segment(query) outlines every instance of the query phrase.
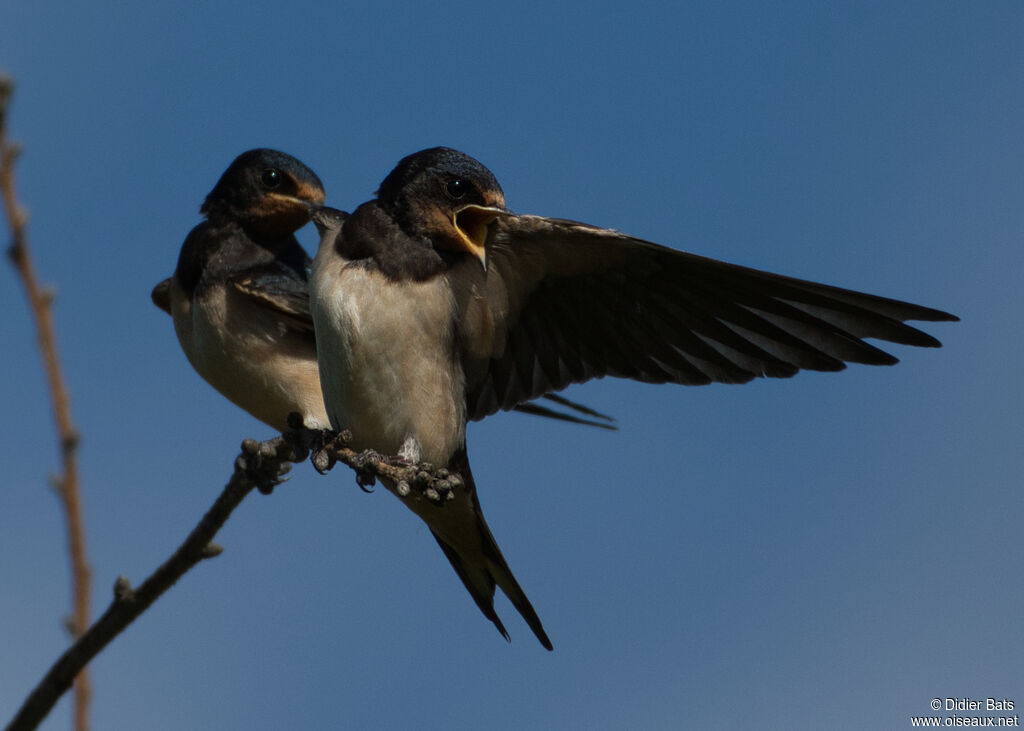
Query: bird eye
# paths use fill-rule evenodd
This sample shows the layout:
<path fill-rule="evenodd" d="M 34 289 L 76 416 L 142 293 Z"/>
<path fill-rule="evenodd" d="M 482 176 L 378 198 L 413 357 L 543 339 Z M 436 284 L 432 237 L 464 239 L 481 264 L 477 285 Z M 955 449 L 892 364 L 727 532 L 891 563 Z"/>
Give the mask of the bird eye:
<path fill-rule="evenodd" d="M 464 197 L 470 189 L 470 185 L 462 179 L 455 178 L 447 181 L 445 185 L 445 192 L 452 200 L 458 200 Z"/>
<path fill-rule="evenodd" d="M 276 188 L 282 183 L 282 176 L 279 170 L 272 168 L 268 168 L 261 173 L 261 182 L 268 188 Z"/>

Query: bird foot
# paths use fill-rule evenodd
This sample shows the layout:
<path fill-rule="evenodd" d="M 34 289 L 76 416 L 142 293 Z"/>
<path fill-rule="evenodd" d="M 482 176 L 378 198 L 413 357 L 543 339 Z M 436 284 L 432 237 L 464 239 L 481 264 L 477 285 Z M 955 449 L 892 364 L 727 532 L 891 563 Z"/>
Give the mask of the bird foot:
<path fill-rule="evenodd" d="M 396 484 L 395 491 L 398 496 L 404 500 L 412 499 L 416 500 L 423 499 L 439 507 L 444 506 L 447 502 L 455 499 L 457 489 L 463 487 L 464 483 L 459 475 L 450 473 L 447 469 L 434 470 L 431 464 L 421 463 L 419 469 L 410 481 L 401 481 Z"/>
<path fill-rule="evenodd" d="M 414 448 L 410 448 L 408 439 L 403 445 L 398 455 L 386 456 L 372 449 L 365 450 L 357 455 L 352 462 L 352 466 L 356 471 L 357 484 L 366 492 L 372 492 L 367 488 L 376 484 L 376 477 L 371 468 L 379 464 L 384 464 L 398 468 L 411 468 L 417 465 L 419 453 L 418 443 L 412 440 Z"/>
<path fill-rule="evenodd" d="M 345 448 L 351 439 L 351 433 L 347 430 L 335 433 L 330 430 L 310 430 L 306 429 L 303 434 L 310 437 L 310 443 L 308 447 L 311 454 L 311 462 L 318 473 L 325 474 L 333 468 L 338 461 L 335 452 L 340 449 Z"/>
<path fill-rule="evenodd" d="M 365 492 L 373 492 L 369 488 L 376 484 L 376 476 L 368 469 L 379 463 L 387 461 L 387 458 L 376 451 L 371 449 L 367 449 L 357 455 L 352 461 L 352 466 L 356 472 L 356 481 L 360 488 Z"/>
<path fill-rule="evenodd" d="M 236 465 L 256 487 L 262 494 L 271 494 L 275 486 L 284 482 L 292 466 L 289 462 L 281 460 L 275 453 L 274 440 L 262 443 L 247 438 L 242 444 L 242 452 L 236 459 Z"/>

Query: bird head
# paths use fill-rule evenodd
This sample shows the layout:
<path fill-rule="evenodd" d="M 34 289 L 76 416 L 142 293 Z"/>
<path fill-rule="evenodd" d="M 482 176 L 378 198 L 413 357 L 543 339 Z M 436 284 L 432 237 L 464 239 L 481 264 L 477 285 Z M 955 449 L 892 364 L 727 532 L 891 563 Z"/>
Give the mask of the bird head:
<path fill-rule="evenodd" d="M 511 214 L 505 206 L 504 194 L 494 175 L 479 162 L 465 154 L 449 148 L 437 147 L 418 152 L 404 158 L 381 184 L 377 194 L 379 202 L 389 209 L 405 232 L 414 237 L 429 240 L 432 246 L 444 253 L 466 254 L 475 258 L 486 268 L 486 245 L 491 223 L 500 216 Z"/>
<path fill-rule="evenodd" d="M 228 168 L 205 200 L 200 211 L 211 220 L 224 217 L 236 220 L 246 229 L 259 237 L 278 238 L 290 235 L 310 220 L 311 207 L 322 204 L 325 199 L 324 187 L 317 175 L 300 161 L 284 152 L 262 148 L 248 151 L 237 157 Z"/>

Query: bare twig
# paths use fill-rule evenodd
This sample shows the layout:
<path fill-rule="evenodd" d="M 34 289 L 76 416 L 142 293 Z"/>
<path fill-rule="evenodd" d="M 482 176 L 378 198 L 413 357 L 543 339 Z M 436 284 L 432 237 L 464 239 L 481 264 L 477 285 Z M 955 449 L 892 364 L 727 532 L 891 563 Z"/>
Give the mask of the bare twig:
<path fill-rule="evenodd" d="M 305 429 L 298 414 L 289 414 L 289 425 L 302 441 L 304 448 L 312 450 L 311 462 L 321 474 L 331 469 L 336 463 L 341 462 L 355 471 L 358 485 L 364 488 L 375 483 L 376 478 L 381 478 L 387 489 L 404 501 L 425 499 L 436 504 L 441 504 L 454 498 L 456 491 L 465 487 L 461 475 L 428 463 L 411 463 L 403 456 L 384 456 L 371 451 L 357 452 L 348 447 L 352 437 L 348 429 L 336 434 L 329 432 L 316 432 Z"/>
<path fill-rule="evenodd" d="M 318 469 L 328 469 L 338 461 L 356 468 L 361 485 L 380 477 L 399 485 L 410 485 L 430 499 L 444 500 L 447 493 L 462 484 L 460 478 L 426 464 L 395 466 L 396 458 L 359 455 L 346 446 L 347 432 L 328 440 L 324 433 L 307 430 L 301 427 L 301 418 L 291 418 L 291 431 L 263 443 L 248 439 L 242 443 L 242 452 L 235 460 L 234 471 L 222 493 L 175 553 L 135 590 L 126 577 L 119 577 L 115 583 L 112 603 L 103 614 L 57 661 L 28 697 L 4 731 L 31 731 L 37 727 L 68 688 L 77 674 L 107 645 L 191 568 L 205 559 L 218 555 L 222 549 L 211 541 L 233 511 L 254 488 L 269 494 L 288 471 L 291 463 L 304 461 L 315 448 L 314 463 Z"/>
<path fill-rule="evenodd" d="M 114 599 L 101 617 L 57 661 L 28 697 L 17 714 L 6 727 L 7 731 L 28 731 L 36 728 L 71 684 L 75 676 L 109 643 L 191 568 L 204 559 L 216 556 L 221 550 L 211 541 L 233 511 L 253 488 L 258 486 L 265 490 L 277 482 L 289 466 L 287 462 L 296 456 L 291 445 L 283 438 L 279 437 L 262 443 L 247 439 L 242 446 L 242 454 L 236 459 L 234 472 L 222 493 L 175 553 L 135 590 L 123 575 L 114 584 Z"/>
<path fill-rule="evenodd" d="M 323 473 L 339 461 L 355 469 L 358 483 L 364 487 L 381 477 L 389 489 L 404 499 L 425 499 L 441 504 L 463 485 L 459 476 L 426 464 L 411 464 L 402 458 L 355 452 L 347 447 L 349 434 L 333 435 L 305 430 L 297 413 L 290 420 L 291 432 L 263 443 L 245 440 L 232 476 L 219 497 L 175 553 L 135 590 L 125 576 L 116 579 L 112 603 L 94 624 L 88 627 L 90 572 L 85 556 L 76 456 L 78 436 L 70 418 L 69 399 L 59 364 L 50 305 L 52 297 L 38 285 L 25 234 L 27 216 L 16 199 L 13 167 L 20 148 L 6 140 L 4 123 L 14 81 L 0 74 L 0 187 L 13 239 L 8 254 L 23 282 L 37 328 L 47 378 L 51 389 L 63 463 L 63 474 L 56 482 L 67 520 L 72 567 L 74 600 L 73 633 L 75 640 L 29 695 L 5 731 L 29 731 L 36 728 L 74 682 L 76 690 L 75 729 L 87 731 L 89 697 L 86 665 L 183 575 L 202 560 L 218 555 L 222 549 L 211 541 L 235 509 L 254 487 L 268 494 L 294 462 L 304 461 L 314 448 L 314 466 Z"/>
<path fill-rule="evenodd" d="M 76 454 L 79 437 L 71 419 L 68 393 L 60 366 L 50 305 L 53 296 L 41 288 L 36 277 L 26 238 L 27 215 L 18 202 L 14 182 L 14 164 L 20 150 L 19 146 L 8 141 L 6 134 L 6 112 L 14 87 L 13 79 L 0 74 L 0 189 L 12 238 L 8 254 L 23 283 L 38 333 L 38 342 L 52 398 L 62 462 L 62 474 L 54 480 L 66 520 L 71 567 L 73 610 L 69 624 L 74 639 L 81 637 L 89 625 L 91 574 L 86 554 Z M 74 726 L 77 731 L 87 731 L 90 690 L 87 672 L 82 672 L 76 682 L 74 710 Z"/>

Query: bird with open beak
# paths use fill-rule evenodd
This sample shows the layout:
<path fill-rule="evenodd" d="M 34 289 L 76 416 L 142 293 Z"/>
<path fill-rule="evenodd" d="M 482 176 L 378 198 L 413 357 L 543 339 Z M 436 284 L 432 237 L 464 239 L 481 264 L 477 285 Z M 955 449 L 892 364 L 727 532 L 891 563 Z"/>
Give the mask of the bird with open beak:
<path fill-rule="evenodd" d="M 154 303 L 172 316 L 177 337 L 190 363 L 207 382 L 240 408 L 279 431 L 286 429 L 289 412 L 300 413 L 308 429 L 329 428 L 319 380 L 314 329 L 309 307 L 308 274 L 312 262 L 293 234 L 310 220 L 311 207 L 324 203 L 324 189 L 317 174 L 289 154 L 271 149 L 255 149 L 242 153 L 231 163 L 206 198 L 199 212 L 206 218 L 191 231 L 182 244 L 175 274 L 157 285 L 151 295 Z M 580 404 L 548 394 L 546 399 L 563 407 L 562 411 L 532 403 L 517 404 L 518 411 L 570 422 L 612 429 L 609 417 Z"/>
<path fill-rule="evenodd" d="M 791 377 L 801 369 L 837 371 L 850 362 L 884 366 L 898 361 L 863 338 L 927 347 L 939 346 L 937 339 L 903 323 L 907 320 L 956 320 L 953 316 L 935 309 L 723 263 L 577 222 L 511 213 L 494 174 L 473 158 L 450 148 L 433 148 L 405 157 L 380 185 L 376 198 L 358 207 L 346 221 L 328 208 L 313 215 L 322 235 L 311 282 L 311 303 L 325 406 L 333 429 L 350 429 L 354 447 L 445 466 L 464 478 L 453 499 L 441 502 L 388 485 L 427 525 L 483 613 L 509 638 L 492 604 L 496 585 L 503 590 L 545 648 L 552 647 L 541 621 L 507 564 L 483 517 L 466 450 L 466 423 L 572 383 L 608 375 L 655 383 L 744 383 L 760 376 Z"/>

